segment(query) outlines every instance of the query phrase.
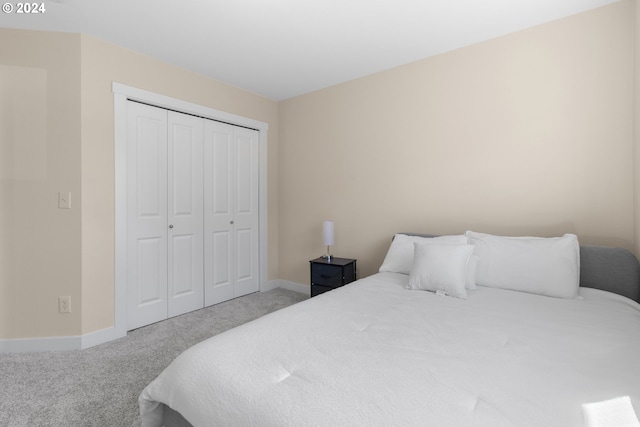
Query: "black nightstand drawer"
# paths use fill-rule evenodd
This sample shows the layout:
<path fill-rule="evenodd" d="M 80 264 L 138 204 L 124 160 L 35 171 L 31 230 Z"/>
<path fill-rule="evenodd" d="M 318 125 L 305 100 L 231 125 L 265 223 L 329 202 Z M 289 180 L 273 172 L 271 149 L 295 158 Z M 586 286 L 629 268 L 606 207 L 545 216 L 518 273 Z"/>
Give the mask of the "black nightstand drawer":
<path fill-rule="evenodd" d="M 356 267 L 356 260 L 343 258 L 332 257 L 331 259 L 323 258 L 318 258 L 310 261 L 311 271 L 311 297 L 327 291 L 355 281 L 357 276 Z"/>
<path fill-rule="evenodd" d="M 312 274 L 311 279 L 313 284 L 322 285 L 333 287 L 341 286 L 343 278 L 343 270 L 342 266 L 325 264 L 316 264 L 312 269 Z"/>

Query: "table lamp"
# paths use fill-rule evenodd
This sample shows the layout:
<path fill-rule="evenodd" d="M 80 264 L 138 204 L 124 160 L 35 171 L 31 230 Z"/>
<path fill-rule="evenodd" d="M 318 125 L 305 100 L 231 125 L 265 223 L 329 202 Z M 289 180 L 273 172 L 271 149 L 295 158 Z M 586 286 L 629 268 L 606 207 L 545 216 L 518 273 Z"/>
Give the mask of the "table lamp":
<path fill-rule="evenodd" d="M 329 220 L 323 222 L 323 241 L 325 246 L 327 246 L 327 250 L 325 255 L 322 257 L 325 258 L 330 262 L 332 257 L 330 250 L 330 246 L 334 244 L 334 222 Z"/>

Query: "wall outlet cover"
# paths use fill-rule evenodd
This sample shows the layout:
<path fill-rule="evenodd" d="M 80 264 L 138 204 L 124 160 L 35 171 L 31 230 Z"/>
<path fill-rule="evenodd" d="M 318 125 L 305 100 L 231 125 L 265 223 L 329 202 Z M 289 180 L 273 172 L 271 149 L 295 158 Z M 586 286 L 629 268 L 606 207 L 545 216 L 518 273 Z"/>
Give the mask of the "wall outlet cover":
<path fill-rule="evenodd" d="M 60 314 L 67 313 L 71 313 L 71 297 L 69 296 L 61 296 L 58 301 L 59 305 L 59 312 Z"/>

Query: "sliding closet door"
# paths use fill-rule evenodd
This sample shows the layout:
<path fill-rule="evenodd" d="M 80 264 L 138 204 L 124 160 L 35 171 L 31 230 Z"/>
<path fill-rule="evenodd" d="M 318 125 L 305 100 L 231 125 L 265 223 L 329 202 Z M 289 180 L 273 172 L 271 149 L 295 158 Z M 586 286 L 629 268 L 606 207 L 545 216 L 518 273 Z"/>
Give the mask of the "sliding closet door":
<path fill-rule="evenodd" d="M 167 318 L 167 262 L 168 252 L 167 229 L 167 111 L 137 103 L 128 102 L 127 111 L 127 329 L 132 329 Z"/>
<path fill-rule="evenodd" d="M 205 165 L 204 199 L 205 207 L 205 305 L 207 306 L 259 290 L 259 240 L 258 184 L 259 180 L 258 157 L 258 132 L 214 121 L 205 121 L 204 151 Z"/>
<path fill-rule="evenodd" d="M 204 307 L 204 281 L 203 270 L 204 266 L 203 235 L 203 143 L 204 119 L 176 112 L 168 112 L 168 208 L 168 318 Z"/>

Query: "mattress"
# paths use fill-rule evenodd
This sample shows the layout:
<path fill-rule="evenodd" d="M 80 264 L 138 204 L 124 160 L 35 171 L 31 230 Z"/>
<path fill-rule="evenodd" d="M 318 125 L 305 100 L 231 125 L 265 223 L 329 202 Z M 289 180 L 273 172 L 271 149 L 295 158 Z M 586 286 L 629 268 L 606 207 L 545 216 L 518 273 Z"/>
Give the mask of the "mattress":
<path fill-rule="evenodd" d="M 640 304 L 622 296 L 595 289 L 581 288 L 578 299 L 559 299 L 520 292 L 481 287 L 470 292 L 467 300 L 407 289 L 408 275 L 393 273 L 378 273 L 210 338 L 186 351 L 141 393 L 140 404 L 143 426 L 161 426 L 165 406 L 178 412 L 193 425 L 248 426 L 356 426 L 420 425 L 425 426 L 584 426 L 582 405 L 628 395 L 633 405 L 640 409 L 640 338 Z"/>

